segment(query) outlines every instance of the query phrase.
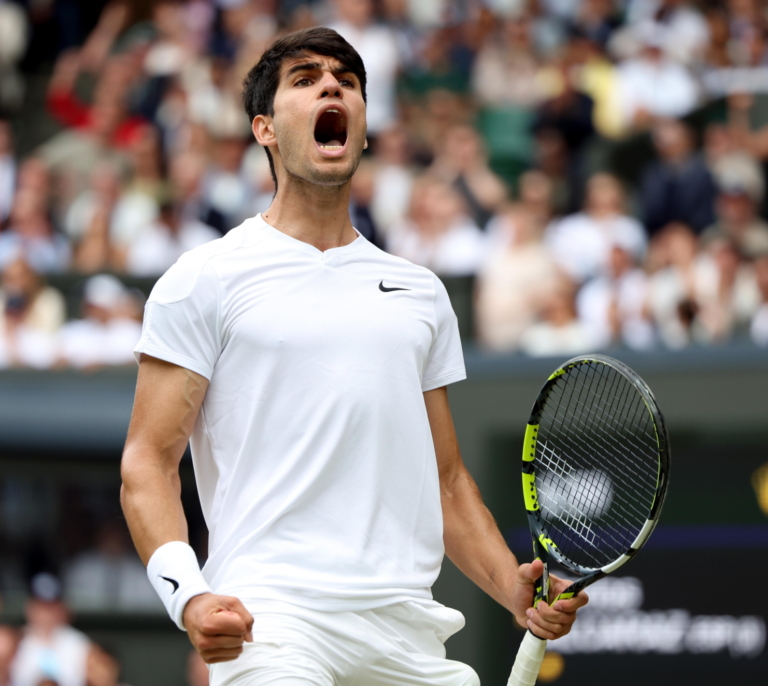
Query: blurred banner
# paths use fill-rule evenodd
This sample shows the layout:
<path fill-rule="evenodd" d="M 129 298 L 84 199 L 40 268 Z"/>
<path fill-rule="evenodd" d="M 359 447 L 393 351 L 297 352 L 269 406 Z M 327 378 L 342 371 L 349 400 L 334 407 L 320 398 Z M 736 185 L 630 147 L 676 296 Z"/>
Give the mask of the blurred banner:
<path fill-rule="evenodd" d="M 684 683 L 718 686 L 732 682 L 743 686 L 763 684 L 768 670 L 768 652 L 766 648 L 766 625 L 768 621 L 768 599 L 759 591 L 761 572 L 768 563 L 768 527 L 678 527 L 661 528 L 653 535 L 657 538 L 616 577 L 608 577 L 589 589 L 590 605 L 581 612 L 573 631 L 563 639 L 549 644 L 550 652 L 538 681 L 566 686 L 605 684 L 672 686 Z M 517 644 L 519 632 L 510 630 L 510 642 Z M 520 532 L 513 538 L 522 544 L 525 532 Z"/>

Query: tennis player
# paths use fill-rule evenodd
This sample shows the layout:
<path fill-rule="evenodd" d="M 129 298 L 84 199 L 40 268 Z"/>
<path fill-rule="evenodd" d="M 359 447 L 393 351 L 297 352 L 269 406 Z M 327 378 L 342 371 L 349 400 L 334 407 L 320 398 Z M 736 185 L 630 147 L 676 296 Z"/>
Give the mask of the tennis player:
<path fill-rule="evenodd" d="M 134 408 L 122 464 L 122 504 L 139 554 L 147 564 L 149 577 L 172 617 L 210 666 L 214 686 L 470 685 L 480 683 L 471 667 L 445 659 L 444 641 L 464 625 L 463 615 L 434 601 L 430 590 L 446 553 L 464 573 L 538 635 L 552 640 L 568 633 L 585 595 L 532 610 L 533 585 L 542 564 L 517 564 L 460 458 L 445 387 L 466 377 L 456 321 L 443 285 L 430 271 L 380 251 L 354 230 L 349 218 L 350 181 L 366 144 L 366 73 L 358 53 L 333 30 L 313 27 L 276 40 L 246 77 L 244 99 L 256 140 L 267 150 L 278 188 L 271 207 L 219 239 L 188 252 L 159 280 L 148 301 L 142 337 L 136 349 L 140 364 Z M 179 462 L 190 440 L 200 500 L 210 534 L 208 559 L 202 572 L 190 546 L 180 498 Z M 558 593 L 567 584 L 554 580 Z"/>

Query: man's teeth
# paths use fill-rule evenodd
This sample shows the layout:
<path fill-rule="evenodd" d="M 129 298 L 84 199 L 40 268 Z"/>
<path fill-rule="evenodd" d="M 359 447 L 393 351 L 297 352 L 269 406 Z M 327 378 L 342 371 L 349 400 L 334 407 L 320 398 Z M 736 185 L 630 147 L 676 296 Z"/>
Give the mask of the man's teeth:
<path fill-rule="evenodd" d="M 337 150 L 343 148 L 343 146 L 341 142 L 335 139 L 319 145 L 320 147 L 327 150 Z"/>

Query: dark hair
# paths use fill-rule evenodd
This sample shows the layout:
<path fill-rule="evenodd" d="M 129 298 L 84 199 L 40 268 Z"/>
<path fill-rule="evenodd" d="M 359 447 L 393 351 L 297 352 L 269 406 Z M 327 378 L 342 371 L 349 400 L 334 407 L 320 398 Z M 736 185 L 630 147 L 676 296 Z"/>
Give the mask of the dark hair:
<path fill-rule="evenodd" d="M 342 65 L 356 75 L 360 83 L 363 98 L 366 103 L 366 71 L 360 55 L 347 41 L 334 30 L 323 27 L 312 27 L 290 33 L 275 41 L 262 55 L 259 61 L 248 73 L 244 81 L 242 97 L 244 106 L 250 121 L 260 114 L 274 116 L 274 98 L 279 82 L 281 66 L 284 60 L 307 53 L 312 53 L 337 59 Z M 269 150 L 265 147 L 273 179 L 277 183 L 273 160 Z"/>

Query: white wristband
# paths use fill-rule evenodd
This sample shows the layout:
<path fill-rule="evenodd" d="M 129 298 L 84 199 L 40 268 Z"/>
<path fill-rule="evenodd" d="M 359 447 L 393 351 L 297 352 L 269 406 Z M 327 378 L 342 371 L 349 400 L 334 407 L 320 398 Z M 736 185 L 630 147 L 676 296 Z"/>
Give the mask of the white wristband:
<path fill-rule="evenodd" d="M 187 603 L 192 597 L 212 591 L 203 576 L 193 549 L 187 544 L 181 541 L 172 541 L 159 547 L 151 557 L 147 566 L 147 572 L 149 579 L 172 619 L 180 629 L 185 630 L 183 623 L 183 613 Z"/>

